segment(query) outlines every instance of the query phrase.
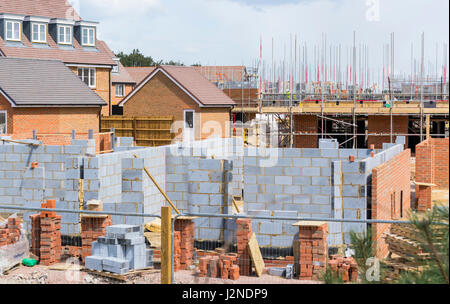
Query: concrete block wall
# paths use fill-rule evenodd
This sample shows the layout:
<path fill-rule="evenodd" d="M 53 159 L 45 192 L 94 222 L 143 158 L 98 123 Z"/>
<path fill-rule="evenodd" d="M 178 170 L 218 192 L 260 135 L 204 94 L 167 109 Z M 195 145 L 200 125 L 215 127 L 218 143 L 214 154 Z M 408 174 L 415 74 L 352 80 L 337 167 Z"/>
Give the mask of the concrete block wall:
<path fill-rule="evenodd" d="M 166 173 L 165 158 L 165 147 L 158 147 L 156 148 L 143 148 L 100 155 L 95 158 L 98 159 L 99 193 L 98 199 L 102 200 L 104 204 L 104 210 L 122 212 L 130 212 L 134 213 L 138 212 L 159 214 L 160 208 L 164 203 L 165 199 L 144 171 L 144 165 L 163 190 L 165 190 L 165 177 Z M 114 224 L 126 223 L 131 224 L 142 220 L 136 217 L 128 218 L 116 216 L 111 218 Z M 139 179 L 133 184 L 134 188 L 130 188 L 132 175 L 138 175 Z M 139 158 L 134 158 L 135 153 Z"/>
<path fill-rule="evenodd" d="M 231 214 L 231 197 L 229 194 L 229 182 L 232 178 L 230 173 L 231 169 L 231 161 L 223 160 L 200 158 L 192 157 L 189 161 L 187 176 L 188 184 L 188 207 L 191 212 L 199 213 L 226 214 Z M 223 239 L 224 235 L 224 218 L 200 218 L 194 220 L 196 232 L 196 238 L 203 240 L 212 240 Z"/>
<path fill-rule="evenodd" d="M 280 220 L 279 218 L 291 218 L 299 217 L 299 212 L 286 210 L 250 210 L 247 215 L 254 216 L 264 216 L 278 218 L 277 220 L 270 220 L 252 219 L 252 231 L 255 232 L 259 246 L 264 247 L 291 247 L 293 243 L 294 239 L 298 238 L 298 226 L 291 226 L 297 221 L 289 220 Z"/>
<path fill-rule="evenodd" d="M 86 154 L 89 149 L 89 140 L 81 145 L 55 146 L 45 145 L 35 146 L 19 144 L 13 144 L 1 142 L 0 147 L 0 202 L 10 205 L 39 207 L 40 203 L 48 199 L 56 199 L 56 208 L 72 208 L 73 194 L 66 191 L 66 186 L 71 191 L 75 191 L 73 183 L 69 184 L 74 171 L 67 172 L 66 165 L 66 161 L 71 158 Z M 63 232 L 70 230 L 72 221 L 71 216 L 67 215 L 62 217 L 62 228 Z M 32 162 L 38 162 L 38 168 L 31 170 L 30 167 Z M 30 140 L 21 141 L 40 144 L 40 141 Z M 28 215 L 32 213 L 25 212 L 25 218 L 28 222 Z M 35 174 L 43 174 L 39 177 Z M 73 144 L 79 144 L 77 141 Z M 9 213 L 12 211 L 4 211 Z M 32 171 L 32 178 L 30 175 Z"/>

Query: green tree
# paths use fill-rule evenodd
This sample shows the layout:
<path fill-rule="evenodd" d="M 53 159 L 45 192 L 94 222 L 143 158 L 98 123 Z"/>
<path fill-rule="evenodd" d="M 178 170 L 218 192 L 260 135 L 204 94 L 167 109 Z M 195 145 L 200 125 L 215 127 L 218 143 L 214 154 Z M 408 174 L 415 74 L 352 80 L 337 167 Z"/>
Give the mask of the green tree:
<path fill-rule="evenodd" d="M 121 59 L 120 60 L 123 66 L 128 67 L 137 67 L 154 66 L 158 64 L 159 63 L 155 62 L 151 56 L 146 56 L 142 54 L 139 50 L 140 49 L 133 49 L 133 50 L 130 54 L 126 54 L 121 51 L 121 52 L 116 54 L 116 56 Z"/>

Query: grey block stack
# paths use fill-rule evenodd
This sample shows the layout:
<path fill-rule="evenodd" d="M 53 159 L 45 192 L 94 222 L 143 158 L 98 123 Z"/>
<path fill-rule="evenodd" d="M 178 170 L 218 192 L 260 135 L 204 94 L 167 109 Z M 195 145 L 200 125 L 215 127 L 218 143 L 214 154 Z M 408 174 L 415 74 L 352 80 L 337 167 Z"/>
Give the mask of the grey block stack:
<path fill-rule="evenodd" d="M 146 249 L 145 240 L 142 227 L 135 225 L 115 225 L 106 227 L 106 236 L 97 238 L 97 241 L 92 243 L 92 256 L 86 257 L 85 263 L 85 267 L 92 270 L 101 271 L 106 271 L 121 274 L 125 274 L 132 270 L 142 269 L 153 266 L 153 250 Z"/>

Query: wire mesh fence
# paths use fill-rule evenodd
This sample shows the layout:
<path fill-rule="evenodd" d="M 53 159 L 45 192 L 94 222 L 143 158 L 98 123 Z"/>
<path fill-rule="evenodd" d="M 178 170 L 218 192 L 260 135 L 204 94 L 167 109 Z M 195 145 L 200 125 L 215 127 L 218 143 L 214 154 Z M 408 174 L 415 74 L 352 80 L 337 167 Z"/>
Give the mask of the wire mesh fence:
<path fill-rule="evenodd" d="M 343 282 L 357 282 L 370 271 L 377 268 L 377 246 L 387 246 L 391 255 L 383 261 L 394 274 L 406 269 L 414 269 L 417 257 L 430 258 L 422 250 L 418 230 L 407 220 L 358 220 L 323 218 L 290 218 L 286 217 L 207 214 L 186 214 L 174 215 L 172 220 L 171 249 L 161 243 L 162 230 L 154 232 L 144 231 L 144 224 L 160 216 L 156 215 L 82 210 L 54 209 L 52 204 L 39 208 L 0 206 L 0 272 L 8 274 L 10 268 L 20 263 L 33 267 L 33 260 L 39 261 L 39 266 L 48 269 L 60 268 L 70 274 L 68 283 L 82 283 L 81 275 L 72 275 L 81 271 L 121 281 L 127 281 L 127 275 L 134 275 L 137 270 L 154 270 L 154 278 L 142 277 L 142 283 L 160 283 L 163 250 L 171 253 L 165 263 L 172 270 L 171 283 L 212 284 L 224 283 L 261 284 L 297 284 L 327 282 L 330 269 L 339 274 Z M 338 244 L 329 242 L 329 236 L 335 232 L 333 223 L 364 224 L 367 228 L 357 239 Z M 78 228 L 78 233 L 63 233 L 62 228 L 65 224 L 62 214 L 79 214 L 80 222 L 71 225 Z M 112 216 L 138 217 L 142 219 L 142 225 L 112 225 Z M 355 252 L 362 243 L 370 254 L 363 263 L 370 266 L 361 268 L 361 260 Z M 209 231 L 203 223 L 218 223 L 224 224 L 216 231 Z M 375 225 L 383 225 L 384 233 L 373 236 L 372 231 Z"/>
<path fill-rule="evenodd" d="M 142 274 L 159 268 L 159 255 L 160 249 L 156 242 L 151 243 L 144 233 L 144 225 L 113 225 L 112 217 L 116 223 L 126 223 L 127 219 L 139 217 L 141 223 L 151 222 L 160 215 L 82 210 L 75 210 L 55 209 L 51 199 L 43 204 L 41 208 L 33 208 L 9 206 L 0 206 L 0 274 L 6 282 L 16 283 L 17 276 L 22 278 L 27 275 L 31 275 L 27 269 L 18 271 L 19 275 L 14 275 L 14 271 L 20 263 L 25 266 L 33 267 L 34 272 L 45 271 L 49 283 L 69 283 L 73 284 L 86 283 L 85 276 L 94 275 L 111 279 L 113 283 L 123 281 L 130 275 Z M 76 221 L 67 222 L 70 214 L 75 215 Z M 52 273 L 51 271 L 59 272 L 64 269 L 65 275 Z"/>

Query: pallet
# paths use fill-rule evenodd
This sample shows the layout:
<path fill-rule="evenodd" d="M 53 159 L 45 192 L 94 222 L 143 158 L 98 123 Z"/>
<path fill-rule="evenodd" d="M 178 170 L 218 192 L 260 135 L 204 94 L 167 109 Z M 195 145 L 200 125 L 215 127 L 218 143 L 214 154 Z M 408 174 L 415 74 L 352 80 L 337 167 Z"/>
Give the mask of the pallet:
<path fill-rule="evenodd" d="M 153 272 L 158 272 L 156 269 L 152 268 L 147 268 L 138 270 L 134 270 L 122 275 L 123 274 L 118 274 L 104 271 L 100 271 L 92 270 L 84 268 L 83 271 L 96 275 L 105 277 L 122 281 L 127 281 L 130 277 L 131 276 L 141 275 L 145 273 L 152 271 L 150 270 L 156 270 Z"/>

